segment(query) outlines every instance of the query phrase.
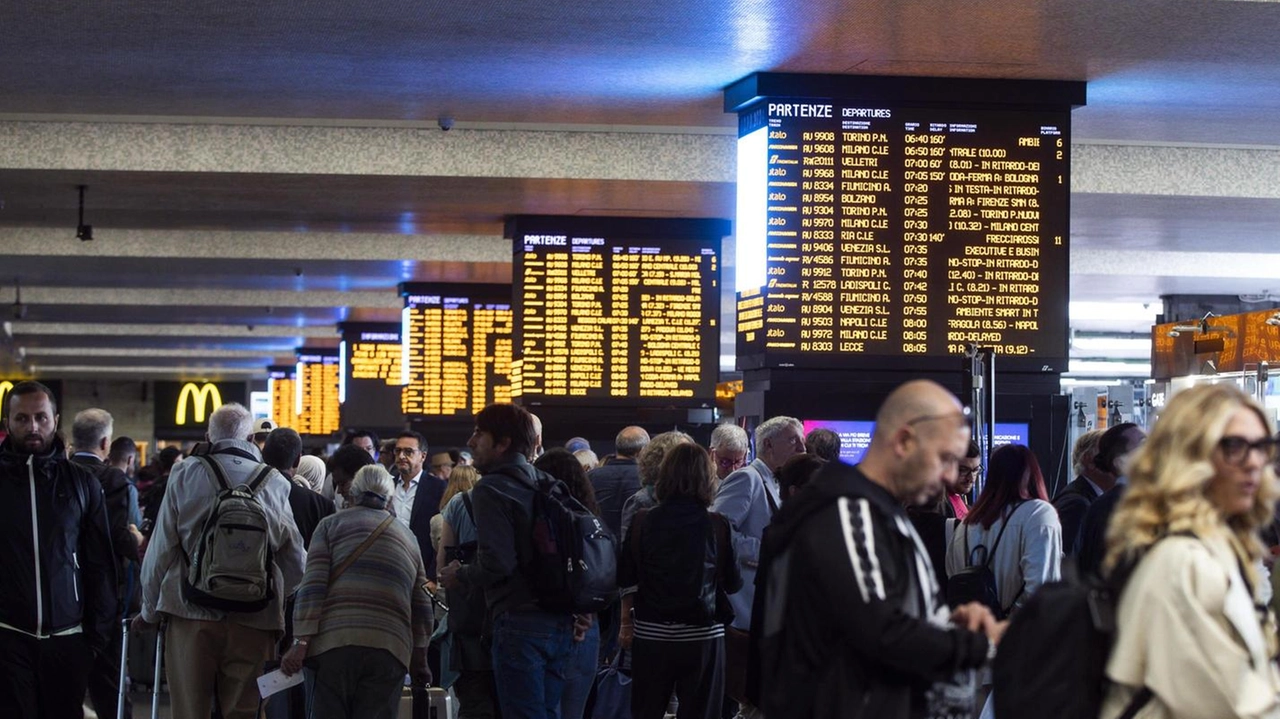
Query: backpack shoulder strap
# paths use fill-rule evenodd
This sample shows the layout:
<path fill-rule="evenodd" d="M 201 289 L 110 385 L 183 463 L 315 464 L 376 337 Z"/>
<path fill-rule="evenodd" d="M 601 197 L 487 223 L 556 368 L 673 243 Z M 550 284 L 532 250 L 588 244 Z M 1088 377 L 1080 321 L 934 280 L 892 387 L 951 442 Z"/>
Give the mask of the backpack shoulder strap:
<path fill-rule="evenodd" d="M 224 470 L 218 462 L 213 458 L 207 455 L 197 455 L 195 458 L 206 466 L 209 470 L 209 474 L 214 480 L 220 491 L 226 491 L 231 489 Z"/>
<path fill-rule="evenodd" d="M 264 484 L 274 468 L 264 463 L 259 465 L 256 473 L 251 480 L 247 483 L 251 494 L 256 495 L 261 486 Z"/>
<path fill-rule="evenodd" d="M 987 553 L 986 559 L 984 565 L 989 566 L 993 558 L 1005 531 L 1011 522 L 1013 517 L 1021 506 L 1027 502 L 1021 501 L 1014 505 L 1012 511 L 1009 512 L 1008 516 L 1002 518 L 1002 525 L 991 548 Z"/>

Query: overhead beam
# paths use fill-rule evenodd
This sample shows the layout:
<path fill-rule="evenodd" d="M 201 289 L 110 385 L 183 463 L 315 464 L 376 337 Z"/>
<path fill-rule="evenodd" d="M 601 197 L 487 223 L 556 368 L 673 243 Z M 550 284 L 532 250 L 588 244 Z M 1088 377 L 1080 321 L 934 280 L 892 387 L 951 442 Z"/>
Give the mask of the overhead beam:
<path fill-rule="evenodd" d="M 4 324 L 5 332 L 11 336 L 42 335 L 129 336 L 209 338 L 220 340 L 233 339 L 250 339 L 267 337 L 304 339 L 313 338 L 333 339 L 339 337 L 338 328 L 332 324 L 301 327 L 278 325 L 258 325 L 251 329 L 245 325 L 205 324 L 193 324 L 175 323 L 171 324 L 91 323 L 56 323 L 11 321 Z"/>
<path fill-rule="evenodd" d="M 192 306 L 300 308 L 324 308 L 347 307 L 397 309 L 403 308 L 403 300 L 391 286 L 385 291 L 324 291 L 189 289 L 95 288 L 91 287 L 69 288 L 37 286 L 22 288 L 23 302 L 29 305 L 53 305 L 166 306 L 178 308 Z"/>
<path fill-rule="evenodd" d="M 500 235 L 442 235 L 420 236 L 399 234 L 230 232 L 226 231 L 172 231 L 95 228 L 95 241 L 83 242 L 74 240 L 73 228 L 0 227 L 0 247 L 6 255 L 33 256 L 253 259 L 278 260 L 301 256 L 309 260 L 363 261 L 374 260 L 398 260 L 485 263 L 510 263 L 512 258 L 511 242 Z"/>

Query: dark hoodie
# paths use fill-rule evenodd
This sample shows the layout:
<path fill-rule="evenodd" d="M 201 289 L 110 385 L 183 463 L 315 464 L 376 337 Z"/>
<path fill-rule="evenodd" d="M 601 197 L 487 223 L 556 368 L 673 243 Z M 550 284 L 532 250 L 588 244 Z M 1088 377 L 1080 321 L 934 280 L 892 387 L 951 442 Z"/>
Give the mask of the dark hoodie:
<path fill-rule="evenodd" d="M 62 440 L 55 439 L 49 452 L 35 455 L 16 452 L 9 437 L 0 444 L 0 573 L 5 585 L 0 597 L 0 631 L 15 631 L 39 638 L 82 630 L 87 644 L 97 651 L 105 647 L 117 617 L 115 565 L 101 485 L 88 471 L 67 460 Z"/>
<path fill-rule="evenodd" d="M 886 490 L 867 479 L 857 467 L 832 462 L 782 507 L 770 526 L 762 550 L 757 597 L 764 595 L 759 611 L 758 651 L 754 652 L 761 678 L 759 701 L 765 715 L 773 719 L 800 717 L 819 719 L 916 719 L 937 711 L 929 689 L 985 662 L 989 641 L 982 635 L 929 622 L 943 611 L 927 555 L 902 507 Z"/>

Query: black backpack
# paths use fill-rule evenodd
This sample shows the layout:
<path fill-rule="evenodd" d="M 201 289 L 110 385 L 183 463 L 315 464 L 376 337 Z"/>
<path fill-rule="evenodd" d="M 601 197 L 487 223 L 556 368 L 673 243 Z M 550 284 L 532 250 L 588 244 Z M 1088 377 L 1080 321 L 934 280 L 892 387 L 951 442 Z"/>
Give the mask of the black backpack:
<path fill-rule="evenodd" d="M 1044 585 L 1027 601 L 1012 619 L 1001 640 L 993 665 L 993 696 L 995 715 L 999 717 L 1053 717 L 1057 719 L 1097 719 L 1108 684 L 1105 668 L 1115 636 L 1115 610 L 1122 587 L 1136 564 L 1131 564 L 1123 570 L 1114 572 L 1110 582 L 1089 578 L 1080 578 L 1068 567 L 1067 580 Z M 1131 700 L 1119 719 L 1131 719 L 1152 697 L 1151 689 L 1143 687 Z"/>
<path fill-rule="evenodd" d="M 518 470 L 507 468 L 504 473 L 534 487 L 531 515 L 532 529 L 532 549 L 526 565 L 522 569 L 540 608 L 547 612 L 584 614 L 600 612 L 617 598 L 617 547 L 615 538 L 601 520 L 573 497 L 563 482 L 536 468 L 536 478 L 532 481 Z"/>
<path fill-rule="evenodd" d="M 947 601 L 954 607 L 970 602 L 978 602 L 987 606 L 998 619 L 1006 618 L 1014 605 L 1024 592 L 1022 587 L 1007 607 L 1000 603 L 996 579 L 990 564 L 1005 530 L 1023 502 L 1018 502 L 1004 520 L 993 544 L 989 549 L 982 543 L 969 550 L 968 527 L 962 523 L 956 528 L 964 533 L 964 546 L 967 566 L 948 577 L 946 592 Z M 976 558 L 981 550 L 981 560 Z"/>

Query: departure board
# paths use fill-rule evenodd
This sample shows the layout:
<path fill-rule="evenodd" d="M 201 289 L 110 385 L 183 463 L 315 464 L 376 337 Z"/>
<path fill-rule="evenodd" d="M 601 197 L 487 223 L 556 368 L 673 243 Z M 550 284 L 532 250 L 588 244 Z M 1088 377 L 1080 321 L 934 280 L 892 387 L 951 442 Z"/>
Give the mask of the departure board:
<path fill-rule="evenodd" d="M 301 435 L 327 435 L 337 432 L 341 426 L 339 393 L 340 383 L 340 359 L 337 350 L 329 349 L 303 348 L 298 351 L 295 390 L 297 413 L 292 427 Z"/>
<path fill-rule="evenodd" d="M 343 337 L 339 348 L 341 363 L 341 383 L 339 393 L 342 423 L 345 428 L 365 429 L 398 427 L 404 423 L 401 408 L 402 356 L 401 325 L 397 323 L 359 323 L 349 322 L 338 325 Z"/>
<path fill-rule="evenodd" d="M 488 404 L 511 402 L 511 368 L 513 353 L 513 330 L 512 289 L 510 285 L 476 284 L 403 283 L 399 288 L 406 301 L 402 316 L 403 389 L 400 403 L 403 414 L 410 417 L 464 417 L 477 413 Z"/>
<path fill-rule="evenodd" d="M 513 223 L 517 358 L 513 370 L 513 395 L 526 403 L 570 402 L 663 405 L 695 405 L 713 402 L 718 371 L 720 245 L 729 223 L 697 220 L 687 227 L 642 220 L 557 221 L 553 218 L 531 218 Z"/>
<path fill-rule="evenodd" d="M 849 90 L 853 99 L 758 96 L 739 109 L 738 218 L 736 267 L 738 367 L 776 366 L 831 368 L 867 365 L 866 357 L 959 357 L 972 345 L 987 347 L 1025 369 L 1061 372 L 1067 367 L 1069 126 L 1071 99 L 1005 107 L 966 100 L 928 102 L 936 83 L 908 78 L 841 78 L 840 89 Z M 1040 95 L 1063 96 L 1064 83 L 1048 83 Z M 999 98 L 999 86 L 983 82 L 979 91 Z M 857 80 L 868 80 L 869 90 L 859 92 Z"/>
<path fill-rule="evenodd" d="M 271 411 L 270 418 L 277 427 L 283 427 L 296 428 L 296 365 L 283 365 L 268 367 L 268 389 L 271 402 Z"/>

